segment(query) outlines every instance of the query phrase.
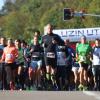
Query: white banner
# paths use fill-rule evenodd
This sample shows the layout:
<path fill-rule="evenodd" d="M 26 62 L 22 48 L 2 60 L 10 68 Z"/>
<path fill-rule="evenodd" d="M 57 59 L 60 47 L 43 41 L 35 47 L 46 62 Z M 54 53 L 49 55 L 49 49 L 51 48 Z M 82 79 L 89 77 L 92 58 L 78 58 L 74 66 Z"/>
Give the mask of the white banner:
<path fill-rule="evenodd" d="M 95 40 L 97 38 L 99 38 L 100 40 L 100 27 L 96 28 L 89 28 L 75 29 L 61 29 L 53 30 L 54 33 L 59 35 L 63 40 L 68 39 L 72 42 L 80 41 L 80 37 L 83 35 L 85 35 L 86 36 L 88 41 Z"/>

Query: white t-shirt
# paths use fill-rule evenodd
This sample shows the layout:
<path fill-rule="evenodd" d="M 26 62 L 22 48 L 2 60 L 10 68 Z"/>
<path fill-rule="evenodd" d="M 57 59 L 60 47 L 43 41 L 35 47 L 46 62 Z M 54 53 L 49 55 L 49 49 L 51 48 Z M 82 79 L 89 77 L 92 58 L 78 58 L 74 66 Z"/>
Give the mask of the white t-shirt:
<path fill-rule="evenodd" d="M 60 66 L 65 66 L 66 65 L 66 61 L 67 61 L 65 52 L 57 52 L 57 65 Z"/>
<path fill-rule="evenodd" d="M 100 47 L 95 47 L 93 53 L 93 65 L 100 65 Z"/>

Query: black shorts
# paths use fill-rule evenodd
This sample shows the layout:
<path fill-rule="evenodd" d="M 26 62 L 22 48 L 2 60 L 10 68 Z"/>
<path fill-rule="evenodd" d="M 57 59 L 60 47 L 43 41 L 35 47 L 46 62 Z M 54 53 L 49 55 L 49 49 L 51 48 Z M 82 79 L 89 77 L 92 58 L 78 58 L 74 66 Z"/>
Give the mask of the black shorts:
<path fill-rule="evenodd" d="M 17 67 L 15 62 L 13 63 L 5 63 L 4 67 L 5 66 L 6 67 L 10 67 L 12 69 L 10 70 L 15 70 Z"/>
<path fill-rule="evenodd" d="M 57 66 L 57 62 L 56 58 L 50 58 L 46 57 L 45 62 L 46 66 L 51 66 L 52 68 L 56 68 Z"/>
<path fill-rule="evenodd" d="M 20 63 L 16 63 L 16 65 L 17 67 L 22 66 L 24 66 L 24 62 L 18 62 Z"/>
<path fill-rule="evenodd" d="M 100 77 L 100 65 L 93 65 L 92 70 L 93 76 L 97 77 L 99 75 Z"/>
<path fill-rule="evenodd" d="M 81 67 L 82 67 L 86 70 L 88 70 L 88 66 L 89 66 L 87 63 L 81 62 Z"/>
<path fill-rule="evenodd" d="M 57 78 L 61 78 L 60 77 L 65 79 L 66 75 L 66 70 L 65 66 L 57 66 L 57 73 L 56 74 Z"/>

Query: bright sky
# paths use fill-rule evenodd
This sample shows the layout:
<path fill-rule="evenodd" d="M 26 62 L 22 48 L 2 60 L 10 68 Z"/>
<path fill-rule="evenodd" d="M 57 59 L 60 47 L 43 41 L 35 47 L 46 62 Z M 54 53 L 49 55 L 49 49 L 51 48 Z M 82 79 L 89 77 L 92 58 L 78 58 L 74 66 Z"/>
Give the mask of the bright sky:
<path fill-rule="evenodd" d="M 0 0 L 0 11 L 1 9 L 4 4 L 4 0 Z"/>

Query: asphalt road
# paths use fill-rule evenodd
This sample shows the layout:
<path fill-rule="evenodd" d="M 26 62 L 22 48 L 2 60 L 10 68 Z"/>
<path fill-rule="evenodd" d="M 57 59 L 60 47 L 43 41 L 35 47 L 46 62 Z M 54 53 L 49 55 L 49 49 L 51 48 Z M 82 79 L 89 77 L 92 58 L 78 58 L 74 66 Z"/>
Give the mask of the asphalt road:
<path fill-rule="evenodd" d="M 55 92 L 51 91 L 0 91 L 0 100 L 100 100 L 100 92 L 90 92 L 86 91 L 80 92 L 74 92 L 76 91 L 72 92 L 60 91 L 53 91 Z"/>

